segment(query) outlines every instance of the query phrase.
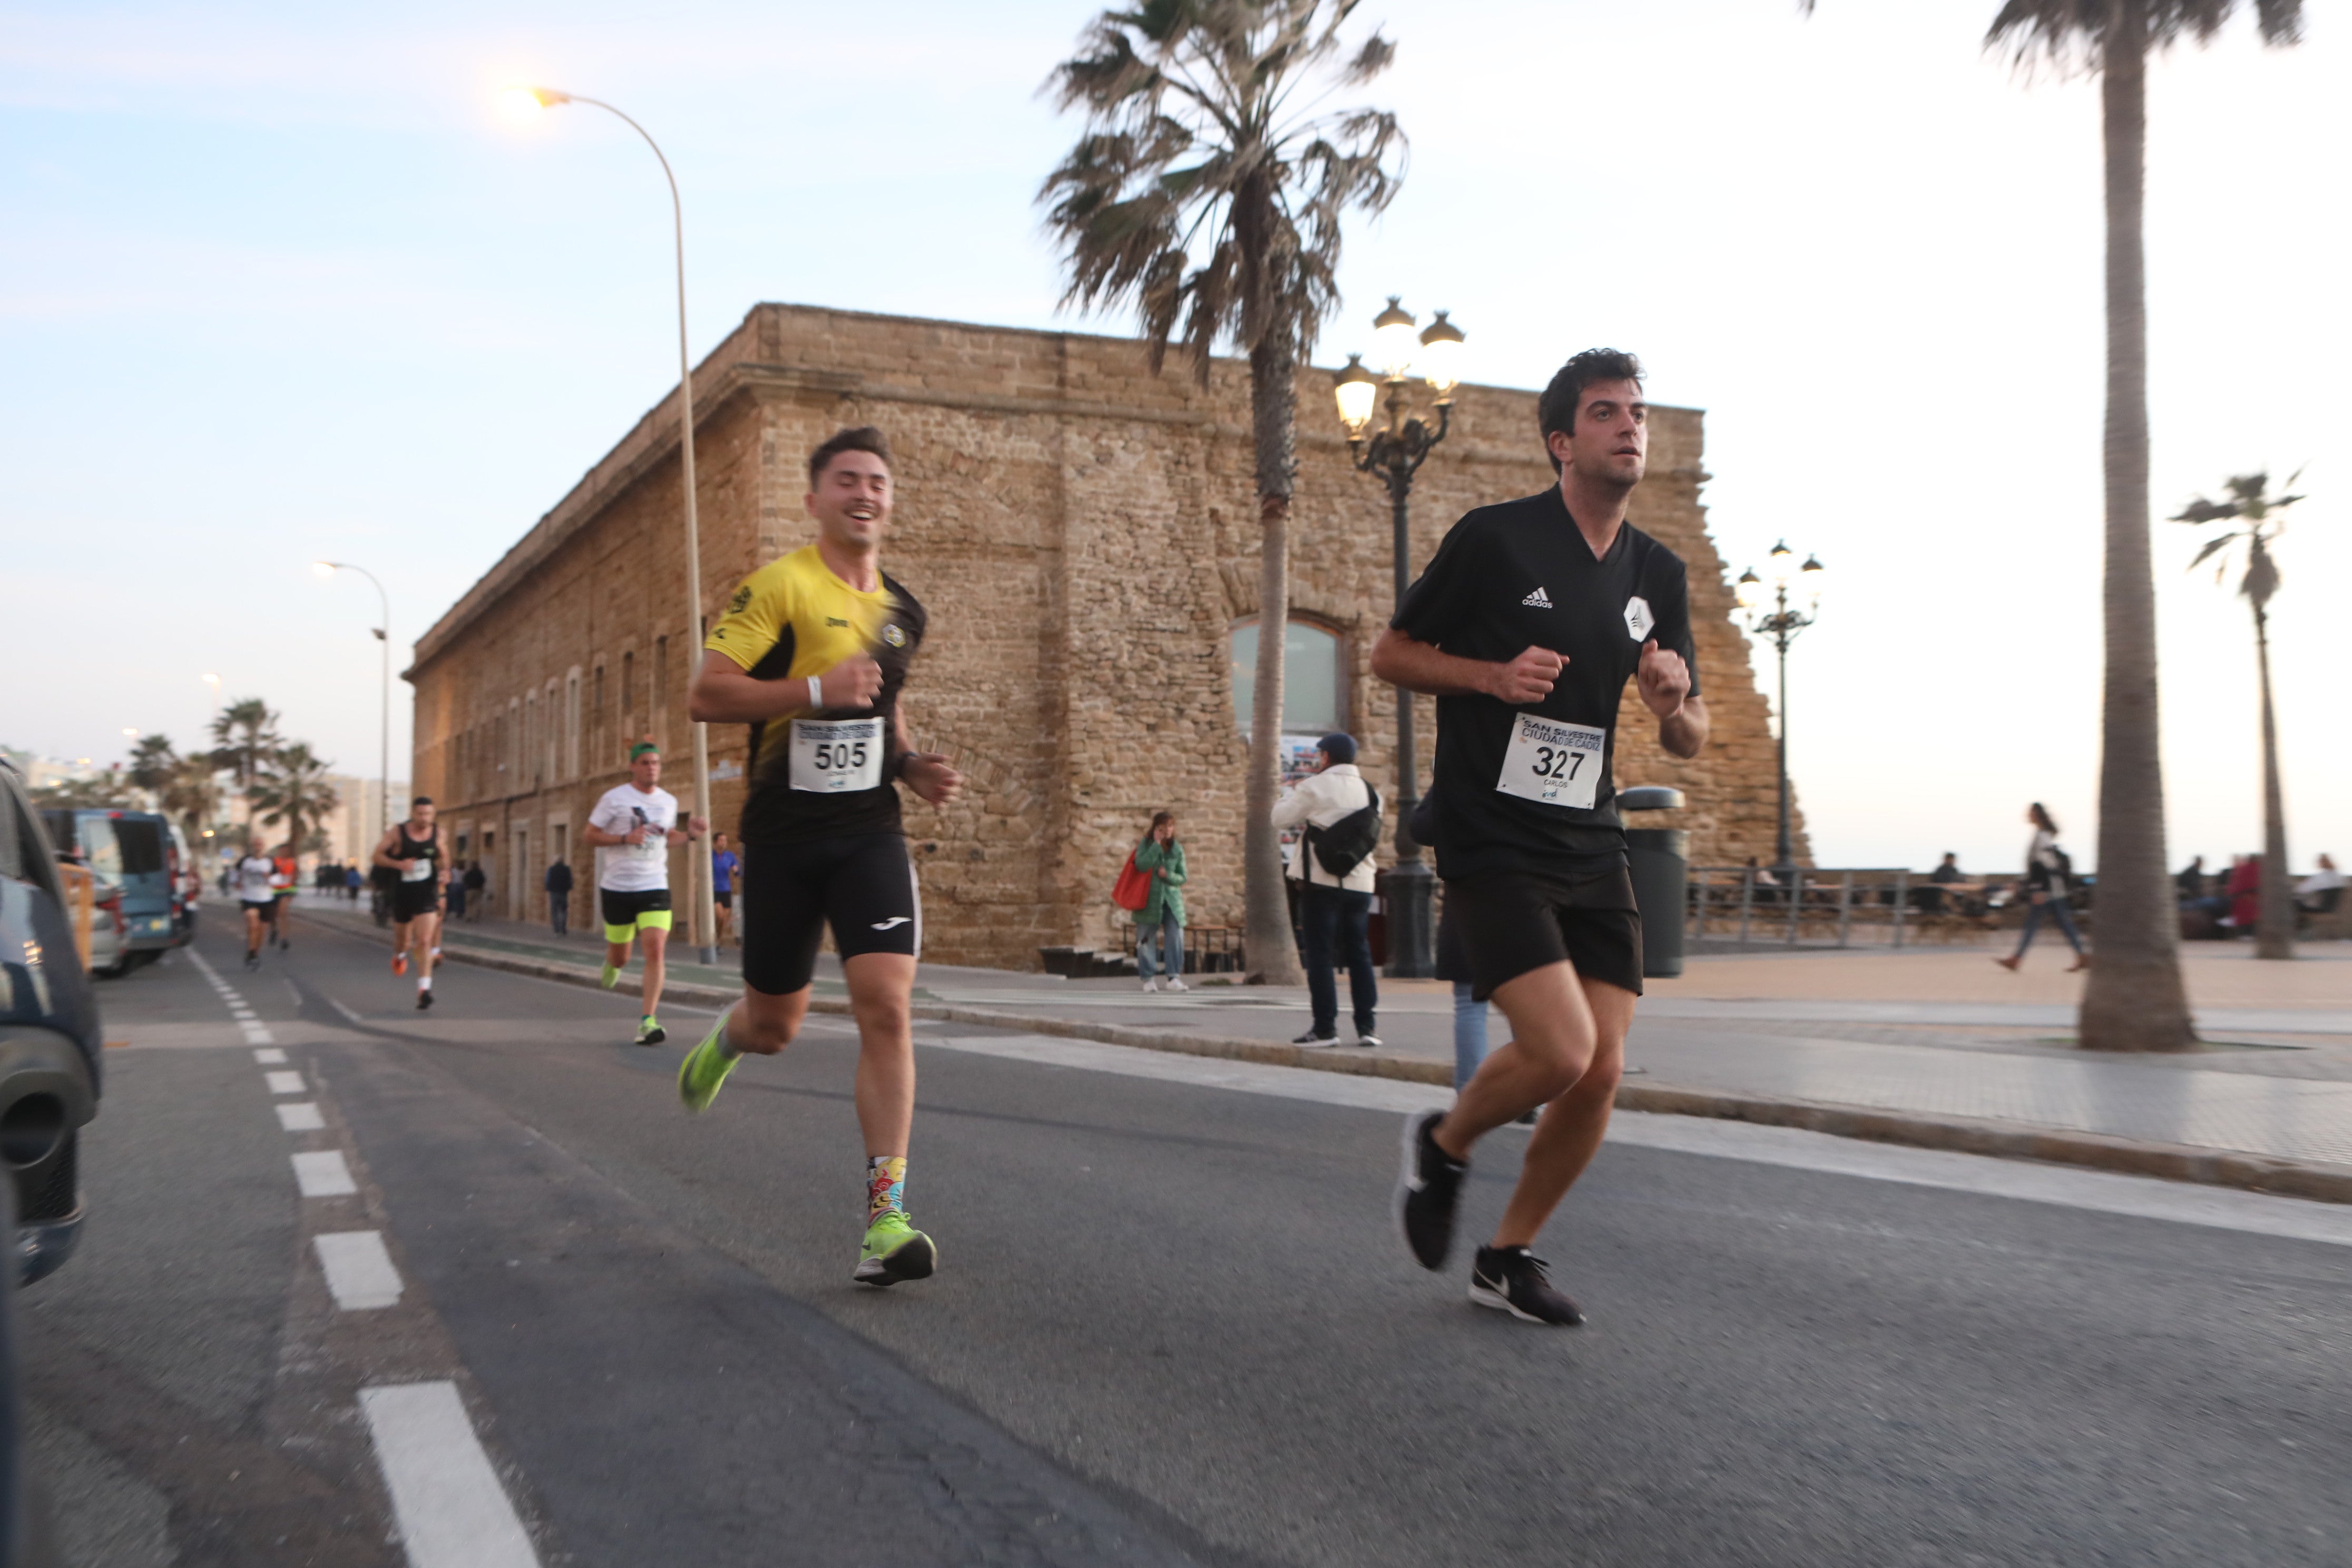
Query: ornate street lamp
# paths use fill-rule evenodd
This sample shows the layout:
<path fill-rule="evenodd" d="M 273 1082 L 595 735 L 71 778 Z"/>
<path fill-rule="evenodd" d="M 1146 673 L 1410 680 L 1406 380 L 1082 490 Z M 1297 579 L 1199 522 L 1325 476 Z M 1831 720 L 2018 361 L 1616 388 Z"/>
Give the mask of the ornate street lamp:
<path fill-rule="evenodd" d="M 1778 657 L 1778 820 L 1775 866 L 1785 870 L 1793 865 L 1788 767 L 1788 651 L 1797 634 L 1815 622 L 1826 572 L 1816 557 L 1811 555 L 1793 572 L 1805 609 L 1791 608 L 1790 596 L 1792 551 L 1784 542 L 1776 543 L 1769 558 L 1775 605 L 1769 613 L 1761 608 L 1764 584 L 1752 569 L 1745 571 L 1736 584 L 1736 600 L 1748 632 L 1770 638 Z"/>
<path fill-rule="evenodd" d="M 1429 328 L 1415 333 L 1415 319 L 1393 295 L 1373 322 L 1378 377 L 1354 353 L 1336 378 L 1335 397 L 1357 468 L 1381 477 L 1391 499 L 1394 594 L 1400 603 L 1410 584 L 1409 498 L 1414 473 L 1448 432 L 1464 333 L 1439 310 Z M 1423 978 L 1434 973 L 1433 876 L 1408 826 L 1417 798 L 1415 732 L 1411 695 L 1399 690 L 1397 707 L 1398 763 L 1396 862 L 1389 875 L 1387 904 L 1388 972 L 1394 978 Z M 1435 426 L 1409 415 L 1408 384 L 1417 368 L 1434 395 Z M 1388 388 L 1386 428 L 1370 430 L 1381 384 Z"/>

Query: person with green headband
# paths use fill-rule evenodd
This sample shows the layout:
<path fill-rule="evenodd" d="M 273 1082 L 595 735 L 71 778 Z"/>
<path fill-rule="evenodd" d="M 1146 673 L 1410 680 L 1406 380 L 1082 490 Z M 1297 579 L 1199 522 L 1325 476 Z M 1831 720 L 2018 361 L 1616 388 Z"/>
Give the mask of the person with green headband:
<path fill-rule="evenodd" d="M 667 1038 L 656 1015 L 664 981 L 666 946 L 672 922 L 667 850 L 704 836 L 709 826 L 700 817 L 688 818 L 681 830 L 677 800 L 658 785 L 662 756 L 656 744 L 647 740 L 632 746 L 629 754 L 631 779 L 605 793 L 590 814 L 583 837 L 599 850 L 599 896 L 608 951 L 600 979 L 607 989 L 614 987 L 629 961 L 633 943 L 643 949 L 642 1016 L 633 1044 L 651 1047 Z"/>

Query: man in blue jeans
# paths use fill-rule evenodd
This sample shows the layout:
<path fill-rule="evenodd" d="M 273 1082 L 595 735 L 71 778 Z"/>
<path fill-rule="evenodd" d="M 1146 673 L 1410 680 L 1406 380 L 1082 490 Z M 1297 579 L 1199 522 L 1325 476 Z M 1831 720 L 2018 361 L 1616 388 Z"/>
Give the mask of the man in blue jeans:
<path fill-rule="evenodd" d="M 1377 984 L 1370 950 L 1368 927 L 1377 868 L 1369 853 L 1342 874 L 1334 874 L 1317 853 L 1314 837 L 1377 803 L 1356 766 L 1357 743 L 1351 735 L 1336 731 L 1318 742 L 1318 770 L 1277 801 L 1271 817 L 1277 829 L 1296 826 L 1306 830 L 1293 855 L 1288 874 L 1298 881 L 1304 931 L 1304 952 L 1313 1015 L 1311 1028 L 1293 1043 L 1312 1047 L 1337 1045 L 1336 964 L 1343 962 L 1349 969 L 1357 1046 L 1377 1048 L 1381 1043 L 1375 1032 Z"/>

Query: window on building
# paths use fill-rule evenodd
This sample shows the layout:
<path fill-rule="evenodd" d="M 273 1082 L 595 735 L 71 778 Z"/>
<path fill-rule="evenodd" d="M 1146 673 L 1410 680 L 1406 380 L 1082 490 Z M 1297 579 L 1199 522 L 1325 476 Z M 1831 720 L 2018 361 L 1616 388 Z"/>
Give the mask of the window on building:
<path fill-rule="evenodd" d="M 621 721 L 618 751 L 622 759 L 625 760 L 627 750 L 634 744 L 636 710 L 635 704 L 635 651 L 625 652 L 622 659 L 619 700 Z"/>
<path fill-rule="evenodd" d="M 564 694 L 564 731 L 562 758 L 562 776 L 568 779 L 577 777 L 580 773 L 582 704 L 582 675 L 575 666 L 566 674 Z"/>
<path fill-rule="evenodd" d="M 538 707 L 538 693 L 526 693 L 523 701 L 522 742 L 523 764 L 518 787 L 536 787 L 539 782 L 539 747 L 540 716 Z"/>
<path fill-rule="evenodd" d="M 652 717 L 651 729 L 657 745 L 667 746 L 667 726 L 668 689 L 668 637 L 663 636 L 656 640 L 652 687 L 649 693 L 648 708 Z"/>
<path fill-rule="evenodd" d="M 1341 639 L 1337 633 L 1320 625 L 1293 617 L 1286 621 L 1283 720 L 1284 733 L 1318 736 L 1346 728 L 1346 687 L 1342 677 Z M 1251 727 L 1258 641 L 1258 625 L 1254 618 L 1235 625 L 1230 637 L 1232 676 L 1237 724 L 1245 735 Z"/>
<path fill-rule="evenodd" d="M 592 758 L 606 755 L 605 668 L 600 661 L 594 668 L 589 735 L 589 754 Z"/>

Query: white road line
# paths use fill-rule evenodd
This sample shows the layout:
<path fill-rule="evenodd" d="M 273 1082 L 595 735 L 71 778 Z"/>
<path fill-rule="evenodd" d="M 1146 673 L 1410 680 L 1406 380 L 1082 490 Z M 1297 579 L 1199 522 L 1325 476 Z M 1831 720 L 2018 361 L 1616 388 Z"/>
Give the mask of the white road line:
<path fill-rule="evenodd" d="M 1875 1142 L 1805 1131 L 1696 1117 L 1619 1111 L 1611 1120 L 1609 1142 L 1980 1194 L 2352 1247 L 2352 1207 L 2192 1184 Z M 1041 1036 L 991 1038 L 919 1039 L 917 1044 L 1055 1067 L 1089 1070 L 1396 1113 L 1451 1104 L 1452 1091 L 1440 1086 L 1166 1053 Z"/>
<path fill-rule="evenodd" d="M 303 1197 L 326 1197 L 349 1195 L 356 1193 L 356 1185 L 341 1150 L 327 1150 L 296 1153 L 290 1157 L 300 1194 Z"/>
<path fill-rule="evenodd" d="M 265 1072 L 265 1079 L 271 1094 L 300 1094 L 308 1090 L 300 1072 L 293 1070 Z"/>
<path fill-rule="evenodd" d="M 283 1065 L 288 1059 L 285 1052 L 282 1048 L 268 1047 L 257 1049 L 253 1052 L 254 1058 L 258 1065 Z"/>
<path fill-rule="evenodd" d="M 313 1240 L 330 1289 L 340 1310 L 367 1310 L 391 1307 L 398 1303 L 404 1288 L 402 1280 L 386 1250 L 380 1231 L 317 1234 Z"/>
<path fill-rule="evenodd" d="M 242 1027 L 245 1042 L 250 1046 L 267 1046 L 274 1043 L 274 1035 L 265 1026 L 247 1023 Z"/>
<path fill-rule="evenodd" d="M 339 999 L 329 997 L 331 1005 L 349 1021 L 354 1024 L 364 1024 L 362 1016 Z"/>
<path fill-rule="evenodd" d="M 364 1388 L 360 1396 L 411 1568 L 537 1568 L 537 1554 L 474 1431 L 453 1382 L 441 1382 Z"/>
<path fill-rule="evenodd" d="M 281 1102 L 275 1107 L 282 1130 L 290 1132 L 324 1130 L 324 1123 L 320 1110 L 314 1101 Z"/>

